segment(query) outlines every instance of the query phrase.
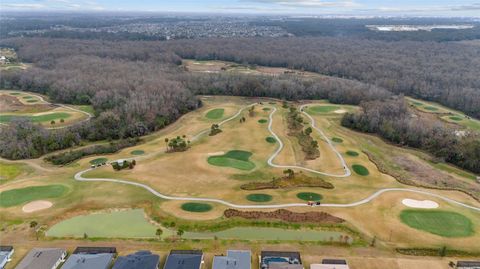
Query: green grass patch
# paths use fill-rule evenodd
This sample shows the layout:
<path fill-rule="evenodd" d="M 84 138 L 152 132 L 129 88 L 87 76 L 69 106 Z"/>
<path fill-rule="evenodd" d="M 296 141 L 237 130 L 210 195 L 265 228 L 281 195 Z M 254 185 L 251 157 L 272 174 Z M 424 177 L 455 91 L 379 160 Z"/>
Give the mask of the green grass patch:
<path fill-rule="evenodd" d="M 107 158 L 101 157 L 102 158 L 97 158 L 90 161 L 90 164 L 96 165 L 104 163 L 105 163 L 109 160 Z"/>
<path fill-rule="evenodd" d="M 296 195 L 299 199 L 307 201 L 318 201 L 324 198 L 323 197 L 321 194 L 310 192 L 301 192 Z"/>
<path fill-rule="evenodd" d="M 26 101 L 28 103 L 35 103 L 39 101 L 35 99 L 31 99 Z"/>
<path fill-rule="evenodd" d="M 71 114 L 63 112 L 55 112 L 57 113 L 52 113 L 36 116 L 28 116 L 8 115 L 0 115 L 0 122 L 3 123 L 7 123 L 11 121 L 15 118 L 26 118 L 33 122 L 37 123 L 44 122 L 49 122 L 53 120 L 57 120 L 69 118 Z"/>
<path fill-rule="evenodd" d="M 343 139 L 337 137 L 333 137 L 332 140 L 333 142 L 338 143 L 342 143 L 343 141 Z"/>
<path fill-rule="evenodd" d="M 274 137 L 269 136 L 268 138 L 267 136 L 265 140 L 269 143 L 273 143 L 272 144 L 276 143 L 276 139 Z"/>
<path fill-rule="evenodd" d="M 93 115 L 95 112 L 93 106 L 89 105 L 77 105 L 79 106 L 74 106 L 78 109 L 84 112 L 86 112 Z"/>
<path fill-rule="evenodd" d="M 268 120 L 266 119 L 262 119 L 258 120 L 258 122 L 259 123 L 263 124 L 268 122 Z"/>
<path fill-rule="evenodd" d="M 349 156 L 350 156 L 354 157 L 359 156 L 359 153 L 355 151 L 350 150 L 345 153 Z"/>
<path fill-rule="evenodd" d="M 272 200 L 274 198 L 270 195 L 266 194 L 257 193 L 255 194 L 250 194 L 246 196 L 246 199 L 253 202 L 268 202 Z"/>
<path fill-rule="evenodd" d="M 10 95 L 21 95 L 21 93 L 15 92 L 11 92 Z"/>
<path fill-rule="evenodd" d="M 42 186 L 35 186 L 9 190 L 0 193 L 0 207 L 9 207 L 19 205 L 24 203 L 42 199 L 54 198 L 59 197 L 66 193 L 67 189 L 64 185 L 46 185 Z"/>
<path fill-rule="evenodd" d="M 358 175 L 365 176 L 369 175 L 369 172 L 367 168 L 362 165 L 357 164 L 353 164 L 355 165 L 352 165 L 352 170 L 353 168 L 354 172 L 358 174 Z"/>
<path fill-rule="evenodd" d="M 323 105 L 319 106 L 321 105 L 317 106 L 315 106 L 309 107 L 309 111 L 313 113 L 330 113 L 341 108 L 342 107 L 337 106 Z"/>
<path fill-rule="evenodd" d="M 32 99 L 35 97 L 28 95 L 26 96 L 21 97 L 24 99 Z"/>
<path fill-rule="evenodd" d="M 0 163 L 0 180 L 10 180 L 14 179 L 22 173 L 23 171 L 22 166 L 24 165 L 5 163 Z"/>
<path fill-rule="evenodd" d="M 211 119 L 221 119 L 223 117 L 224 113 L 224 109 L 222 108 L 216 108 L 218 109 L 213 109 L 207 112 L 206 117 L 206 118 Z"/>
<path fill-rule="evenodd" d="M 423 103 L 414 101 L 411 102 L 411 103 L 416 106 L 423 106 Z"/>
<path fill-rule="evenodd" d="M 212 165 L 226 167 L 230 167 L 242 170 L 251 170 L 255 168 L 255 164 L 248 160 L 252 154 L 251 152 L 239 150 L 232 150 L 223 155 L 217 156 L 211 156 L 207 159 L 208 163 Z"/>
<path fill-rule="evenodd" d="M 133 150 L 135 151 L 131 151 L 130 154 L 133 155 L 141 155 L 145 154 L 145 151 L 141 150 Z"/>
<path fill-rule="evenodd" d="M 267 107 L 263 108 L 263 111 L 270 111 L 271 109 Z"/>
<path fill-rule="evenodd" d="M 465 237 L 474 234 L 473 224 L 470 219 L 458 213 L 454 212 L 434 210 L 426 210 L 408 209 L 402 211 L 400 215 L 401 221 L 412 228 L 428 232 L 437 235 L 445 237 Z"/>
<path fill-rule="evenodd" d="M 462 117 L 458 116 L 450 116 L 449 119 L 455 121 L 461 121 L 464 119 Z"/>
<path fill-rule="evenodd" d="M 181 205 L 182 210 L 192 212 L 207 212 L 211 210 L 212 210 L 213 207 L 209 204 L 203 203 L 197 203 L 192 202 L 188 203 L 185 203 Z"/>
<path fill-rule="evenodd" d="M 83 237 L 85 233 L 90 238 L 98 237 L 109 238 L 154 238 L 157 227 L 153 225 L 145 218 L 144 211 L 141 209 L 135 209 L 131 210 L 103 213 L 95 213 L 87 215 L 77 216 L 63 221 L 52 226 L 46 233 L 47 236 L 60 237 Z M 169 231 L 163 229 L 164 234 Z"/>
<path fill-rule="evenodd" d="M 423 108 L 426 110 L 431 111 L 436 111 L 439 109 L 437 107 L 431 106 L 427 106 Z"/>

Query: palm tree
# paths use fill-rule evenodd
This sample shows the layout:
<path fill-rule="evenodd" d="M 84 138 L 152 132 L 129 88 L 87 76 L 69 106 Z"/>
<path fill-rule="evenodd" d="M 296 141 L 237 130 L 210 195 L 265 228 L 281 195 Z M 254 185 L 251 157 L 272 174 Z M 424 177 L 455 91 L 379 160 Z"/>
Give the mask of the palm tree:
<path fill-rule="evenodd" d="M 168 146 L 169 139 L 167 138 L 165 138 L 165 141 L 167 150 L 167 152 L 169 147 Z"/>

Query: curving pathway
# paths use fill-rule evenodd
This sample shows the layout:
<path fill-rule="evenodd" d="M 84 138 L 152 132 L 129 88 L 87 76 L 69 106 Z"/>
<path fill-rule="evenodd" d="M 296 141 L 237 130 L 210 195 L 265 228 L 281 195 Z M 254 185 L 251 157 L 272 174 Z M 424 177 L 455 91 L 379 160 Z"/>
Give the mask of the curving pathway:
<path fill-rule="evenodd" d="M 84 173 L 94 170 L 96 168 L 91 168 L 76 173 L 73 178 L 78 181 L 91 182 L 109 182 L 130 185 L 142 188 L 148 191 L 157 197 L 168 200 L 207 202 L 218 203 L 232 208 L 247 209 L 273 209 L 295 207 L 310 207 L 305 203 L 291 203 L 279 204 L 257 205 L 245 205 L 232 203 L 221 199 L 192 197 L 179 197 L 162 194 L 146 184 L 126 180 L 106 178 L 87 178 L 83 177 Z M 292 168 L 305 170 L 314 173 L 335 177 L 346 177 L 352 175 L 342 156 L 335 148 L 333 144 L 323 132 L 322 130 L 315 125 L 315 120 L 307 113 L 303 109 L 306 105 L 299 107 L 303 114 L 307 116 L 311 122 L 312 128 L 319 132 L 339 158 L 344 168 L 345 173 L 341 175 L 334 175 L 299 166 L 277 165 L 272 162 L 283 148 L 283 144 L 278 136 L 273 132 L 272 127 L 273 115 L 277 110 L 274 106 L 269 116 L 269 122 L 268 129 L 273 136 L 278 140 L 280 145 L 277 149 L 270 157 L 267 162 L 273 167 L 282 168 Z M 405 192 L 422 194 L 440 199 L 452 204 L 460 206 L 480 212 L 480 208 L 463 203 L 457 201 L 438 194 L 414 189 L 392 188 L 386 188 L 378 190 L 364 199 L 355 202 L 343 204 L 326 203 L 318 206 L 321 207 L 332 207 L 343 208 L 354 207 L 366 204 L 383 194 L 387 192 Z M 236 118 L 246 109 L 256 104 L 256 102 L 240 109 L 236 114 L 218 123 L 220 126 Z M 210 131 L 206 129 L 193 136 L 191 140 L 193 141 Z"/>

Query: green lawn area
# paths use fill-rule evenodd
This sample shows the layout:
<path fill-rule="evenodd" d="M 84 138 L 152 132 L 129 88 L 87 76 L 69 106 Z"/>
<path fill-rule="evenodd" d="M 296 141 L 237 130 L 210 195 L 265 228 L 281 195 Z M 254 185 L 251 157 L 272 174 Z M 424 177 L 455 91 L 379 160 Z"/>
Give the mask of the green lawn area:
<path fill-rule="evenodd" d="M 437 107 L 431 106 L 425 106 L 424 109 L 430 111 L 436 111 L 439 109 Z"/>
<path fill-rule="evenodd" d="M 190 203 L 185 203 L 181 205 L 182 210 L 188 211 L 191 212 L 206 212 L 211 210 L 212 208 L 212 206 L 210 204 L 202 203 L 188 202 Z"/>
<path fill-rule="evenodd" d="M 209 119 L 221 119 L 223 117 L 224 113 L 224 109 L 222 108 L 216 108 L 218 109 L 213 109 L 207 112 L 206 117 Z"/>
<path fill-rule="evenodd" d="M 35 99 L 31 99 L 26 101 L 28 103 L 35 103 L 39 101 Z"/>
<path fill-rule="evenodd" d="M 135 151 L 131 151 L 130 154 L 135 155 L 142 155 L 146 153 L 142 150 L 133 150 Z"/>
<path fill-rule="evenodd" d="M 256 194 L 250 194 L 246 196 L 246 199 L 253 202 L 268 202 L 272 200 L 274 198 L 271 195 L 259 193 L 254 193 Z"/>
<path fill-rule="evenodd" d="M 272 144 L 276 143 L 276 139 L 274 137 L 269 136 L 268 138 L 267 136 L 265 140 L 269 143 L 273 143 Z"/>
<path fill-rule="evenodd" d="M 211 156 L 207 159 L 208 163 L 212 165 L 226 167 L 230 167 L 242 170 L 251 170 L 255 168 L 255 164 L 248 160 L 252 154 L 251 152 L 239 150 L 232 150 L 223 155 L 217 156 Z"/>
<path fill-rule="evenodd" d="M 319 105 L 317 106 L 313 106 L 308 108 L 309 112 L 314 113 L 330 113 L 341 108 L 340 106 L 324 105 Z"/>
<path fill-rule="evenodd" d="M 310 192 L 301 192 L 296 195 L 299 199 L 307 201 L 318 201 L 324 198 L 323 197 L 321 194 Z"/>
<path fill-rule="evenodd" d="M 450 119 L 454 121 L 461 121 L 464 119 L 462 117 L 458 116 L 449 116 L 449 120 Z"/>
<path fill-rule="evenodd" d="M 21 98 L 26 99 L 30 99 L 34 98 L 34 96 L 26 95 L 28 96 L 24 96 Z"/>
<path fill-rule="evenodd" d="M 410 209 L 401 211 L 400 217 L 401 221 L 410 227 L 421 230 L 444 237 L 465 237 L 474 234 L 473 225 L 470 219 L 458 213 L 454 212 L 435 210 L 425 210 Z"/>
<path fill-rule="evenodd" d="M 52 226 L 46 233 L 47 236 L 58 237 L 83 237 L 85 233 L 90 238 L 94 237 L 115 238 L 154 238 L 157 227 L 151 224 L 145 217 L 143 209 L 132 209 L 132 210 L 104 213 L 96 213 L 87 215 L 77 216 L 63 221 Z M 163 236 L 166 236 L 165 232 L 168 232 L 163 228 L 164 232 Z"/>
<path fill-rule="evenodd" d="M 15 178 L 23 172 L 23 165 L 19 164 L 0 163 L 0 180 L 11 180 Z"/>
<path fill-rule="evenodd" d="M 266 119 L 262 119 L 258 120 L 258 122 L 259 123 L 263 124 L 268 122 L 268 120 Z"/>
<path fill-rule="evenodd" d="M 14 118 L 26 118 L 32 121 L 33 122 L 48 122 L 53 120 L 57 120 L 69 118 L 71 114 L 64 112 L 54 112 L 56 113 L 52 113 L 36 116 L 30 116 L 10 115 L 0 115 L 0 122 L 2 123 L 6 123 L 10 122 Z"/>
<path fill-rule="evenodd" d="M 362 165 L 357 164 L 353 164 L 355 165 L 352 165 L 352 170 L 353 168 L 354 172 L 358 174 L 358 175 L 365 176 L 369 175 L 369 172 L 367 168 Z"/>
<path fill-rule="evenodd" d="M 96 165 L 104 163 L 105 163 L 109 160 L 107 158 L 101 157 L 102 158 L 97 158 L 90 161 L 90 164 Z"/>
<path fill-rule="evenodd" d="M 332 140 L 333 142 L 338 143 L 342 143 L 343 141 L 343 139 L 337 137 L 333 137 Z"/>
<path fill-rule="evenodd" d="M 93 106 L 89 105 L 79 105 L 74 107 L 82 111 L 89 113 L 93 115 L 95 111 L 94 112 Z"/>
<path fill-rule="evenodd" d="M 20 95 L 23 93 L 15 92 L 11 92 L 10 95 Z"/>
<path fill-rule="evenodd" d="M 59 197 L 63 195 L 67 192 L 67 187 L 60 185 L 46 185 L 42 186 L 35 186 L 9 190 L 0 193 L 0 207 L 9 207 L 18 205 L 36 200 Z"/>
<path fill-rule="evenodd" d="M 350 156 L 354 157 L 359 156 L 359 153 L 355 151 L 350 150 L 345 153 L 349 156 Z"/>
<path fill-rule="evenodd" d="M 262 109 L 264 110 L 262 111 L 268 111 L 272 110 L 268 107 L 266 107 Z"/>

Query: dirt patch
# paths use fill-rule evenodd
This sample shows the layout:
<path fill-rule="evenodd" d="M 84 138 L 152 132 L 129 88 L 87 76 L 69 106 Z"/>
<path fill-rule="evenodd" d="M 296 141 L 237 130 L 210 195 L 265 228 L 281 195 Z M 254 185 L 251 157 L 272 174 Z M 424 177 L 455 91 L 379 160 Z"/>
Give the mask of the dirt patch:
<path fill-rule="evenodd" d="M 38 201 L 33 201 L 29 203 L 28 203 L 22 207 L 22 211 L 25 213 L 30 213 L 46 209 L 52 207 L 53 203 L 49 201 L 41 200 L 36 200 Z"/>
<path fill-rule="evenodd" d="M 438 203 L 435 202 L 430 200 L 423 200 L 423 201 L 412 199 L 403 199 L 402 202 L 402 204 L 408 207 L 414 208 L 431 209 L 437 208 L 439 207 Z"/>
<path fill-rule="evenodd" d="M 42 111 L 46 111 L 50 110 L 54 107 L 53 106 L 46 104 L 42 104 L 26 105 L 21 102 L 16 96 L 11 96 L 7 94 L 0 94 L 0 112 L 3 113 L 32 113 Z"/>
<path fill-rule="evenodd" d="M 280 209 L 272 212 L 252 211 L 241 211 L 233 209 L 228 209 L 224 212 L 224 216 L 228 218 L 237 217 L 248 219 L 272 219 L 281 220 L 289 222 L 299 222 L 306 223 L 304 222 L 323 223 L 343 223 L 345 220 L 332 215 L 325 212 L 312 212 L 298 213 L 289 211 L 284 209 Z"/>
<path fill-rule="evenodd" d="M 214 152 L 206 154 L 209 156 L 214 156 L 223 155 L 226 153 L 223 151 L 217 151 L 219 152 Z"/>

